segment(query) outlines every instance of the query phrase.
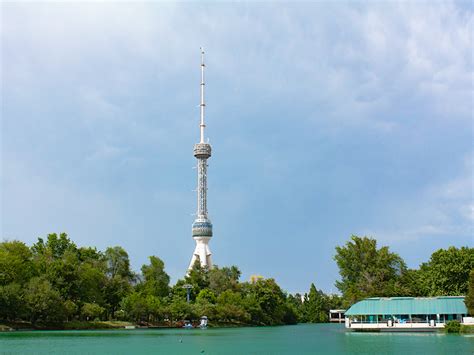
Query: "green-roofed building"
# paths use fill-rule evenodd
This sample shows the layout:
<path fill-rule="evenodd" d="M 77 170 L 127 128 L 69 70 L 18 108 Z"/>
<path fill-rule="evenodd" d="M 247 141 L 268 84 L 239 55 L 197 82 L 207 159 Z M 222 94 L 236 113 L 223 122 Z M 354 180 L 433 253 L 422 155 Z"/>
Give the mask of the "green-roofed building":
<path fill-rule="evenodd" d="M 464 302 L 464 296 L 443 296 L 439 297 L 412 297 L 368 298 L 358 302 L 351 306 L 345 313 L 345 321 L 346 327 L 355 330 L 379 330 L 383 331 L 406 330 L 434 330 L 442 328 L 447 321 L 456 320 L 463 322 L 464 317 L 466 317 L 468 312 Z"/>

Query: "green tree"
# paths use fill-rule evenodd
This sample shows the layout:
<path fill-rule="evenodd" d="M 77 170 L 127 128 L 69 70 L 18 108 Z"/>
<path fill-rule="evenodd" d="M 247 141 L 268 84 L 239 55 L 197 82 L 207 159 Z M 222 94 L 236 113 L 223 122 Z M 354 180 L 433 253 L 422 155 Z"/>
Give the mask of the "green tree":
<path fill-rule="evenodd" d="M 284 324 L 284 319 L 287 312 L 293 311 L 286 306 L 286 296 L 278 285 L 274 279 L 262 279 L 253 284 L 247 284 L 247 287 L 243 289 L 252 295 L 255 299 L 261 310 L 261 314 L 257 315 L 259 318 L 253 320 L 258 324 L 275 325 Z M 258 308 L 253 310 L 258 312 Z"/>
<path fill-rule="evenodd" d="M 132 279 L 133 275 L 130 269 L 130 263 L 128 254 L 123 248 L 118 246 L 106 248 L 105 257 L 107 268 L 107 273 L 110 279 L 112 279 L 118 276 L 128 280 Z"/>
<path fill-rule="evenodd" d="M 215 294 L 212 290 L 208 289 L 204 289 L 200 291 L 196 298 L 197 303 L 198 302 L 200 301 L 204 301 L 204 300 L 210 303 L 215 304 L 217 300 L 217 298 Z"/>
<path fill-rule="evenodd" d="M 79 262 L 76 245 L 68 238 L 66 233 L 61 233 L 58 238 L 56 233 L 47 235 L 46 243 L 42 238 L 38 238 L 38 242 L 33 245 L 31 249 L 33 253 L 34 266 L 37 274 L 45 278 L 49 281 L 53 288 L 60 292 L 62 299 L 78 299 L 77 283 Z"/>
<path fill-rule="evenodd" d="M 307 299 L 304 303 L 305 321 L 312 323 L 316 323 L 327 322 L 328 320 L 329 304 L 326 296 L 321 290 L 317 290 L 314 284 L 312 282 L 310 289 Z"/>
<path fill-rule="evenodd" d="M 209 288 L 218 295 L 226 290 L 238 291 L 239 284 L 239 280 L 241 273 L 239 269 L 235 266 L 219 268 L 218 266 L 214 266 L 208 273 Z"/>
<path fill-rule="evenodd" d="M 146 300 L 148 315 L 148 321 L 157 322 L 155 321 L 161 320 L 163 319 L 166 312 L 166 307 L 164 303 L 162 298 L 152 295 L 148 295 L 146 296 Z"/>
<path fill-rule="evenodd" d="M 127 317 L 132 320 L 137 321 L 142 321 L 148 319 L 148 307 L 146 297 L 144 294 L 137 292 L 132 292 L 122 300 L 121 305 L 122 309 L 124 310 Z"/>
<path fill-rule="evenodd" d="M 392 296 L 403 295 L 403 291 L 400 280 L 406 269 L 406 265 L 402 259 L 398 254 L 390 252 L 387 246 L 377 249 L 376 240 L 368 237 L 359 237 L 353 235 L 344 247 L 336 247 L 336 254 L 334 258 L 339 268 L 341 280 L 336 282 L 336 286 L 342 293 L 347 305 L 349 305 L 363 298 L 374 296 Z"/>
<path fill-rule="evenodd" d="M 159 258 L 155 256 L 150 256 L 150 265 L 143 265 L 141 269 L 144 278 L 143 289 L 146 294 L 162 297 L 168 296 L 170 290 L 169 285 L 170 278 L 168 274 L 164 271 L 164 262 Z"/>
<path fill-rule="evenodd" d="M 114 318 L 114 314 L 123 298 L 127 296 L 132 291 L 131 282 L 133 278 L 133 274 L 130 269 L 130 263 L 128 253 L 121 247 L 117 246 L 107 248 L 104 256 L 106 265 L 106 269 L 108 278 L 105 287 L 105 301 L 108 305 L 108 310 L 111 317 Z"/>
<path fill-rule="evenodd" d="M 11 283 L 4 286 L 0 286 L 0 318 L 8 321 L 12 321 L 25 315 L 25 311 L 22 288 L 19 284 L 15 283 Z"/>
<path fill-rule="evenodd" d="M 128 280 L 120 275 L 116 275 L 116 276 L 112 278 L 107 280 L 104 290 L 105 301 L 107 305 L 108 311 L 111 318 L 114 318 L 115 312 L 118 308 L 123 298 L 130 294 L 132 292 L 132 288 Z"/>
<path fill-rule="evenodd" d="M 69 239 L 66 233 L 61 233 L 59 236 L 55 233 L 51 234 L 48 234 L 46 243 L 42 238 L 38 238 L 38 242 L 32 246 L 32 251 L 36 254 L 44 255 L 45 254 L 49 254 L 53 258 L 57 259 L 62 257 L 67 250 L 76 250 L 77 248 L 75 244 Z"/>
<path fill-rule="evenodd" d="M 173 297 L 169 305 L 168 310 L 169 314 L 168 317 L 173 320 L 180 321 L 186 319 L 191 320 L 196 318 L 195 308 L 190 304 L 186 302 L 186 300 L 179 297 Z"/>
<path fill-rule="evenodd" d="M 455 247 L 450 247 L 447 249 L 440 249 L 432 254 L 429 261 L 421 265 L 420 269 L 424 293 L 428 296 L 439 296 L 444 295 L 448 296 L 465 295 L 468 290 L 469 273 L 474 267 L 474 248 L 463 247 L 459 249 Z"/>
<path fill-rule="evenodd" d="M 185 278 L 184 282 L 193 286 L 192 292 L 193 300 L 201 290 L 209 287 L 209 269 L 200 265 L 199 261 L 196 261 L 192 268 L 188 273 Z"/>
<path fill-rule="evenodd" d="M 66 318 L 67 322 L 68 321 L 74 317 L 77 313 L 78 309 L 78 307 L 74 302 L 70 300 L 66 300 L 64 303 L 64 311 Z"/>
<path fill-rule="evenodd" d="M 61 298 L 59 292 L 54 289 L 49 281 L 39 277 L 36 277 L 31 279 L 27 285 L 25 292 L 25 301 L 31 321 L 34 324 L 37 320 L 50 321 L 61 321 L 65 319 L 65 313 L 62 299 Z"/>
<path fill-rule="evenodd" d="M 4 242 L 0 243 L 0 285 L 6 285 L 13 282 L 20 284 L 25 284 L 34 274 L 34 270 L 32 262 L 32 254 L 30 250 L 23 242 L 15 241 L 11 241 L 9 242 Z"/>
<path fill-rule="evenodd" d="M 90 303 L 96 303 L 102 306 L 105 306 L 105 298 L 104 291 L 108 281 L 103 269 L 94 265 L 93 263 L 84 261 L 79 266 L 77 272 L 77 278 L 76 282 L 77 288 L 77 297 L 81 302 Z M 110 290 L 111 286 L 107 289 Z"/>
<path fill-rule="evenodd" d="M 421 297 L 427 296 L 425 281 L 423 275 L 422 271 L 418 269 L 407 269 L 403 274 L 400 280 L 402 290 L 404 291 L 404 296 Z"/>
<path fill-rule="evenodd" d="M 216 310 L 218 318 L 222 321 L 243 322 L 248 322 L 250 319 L 250 314 L 246 312 L 241 294 L 237 292 L 233 292 L 232 290 L 226 290 L 219 295 L 217 299 L 217 303 Z"/>
<path fill-rule="evenodd" d="M 474 268 L 470 270 L 467 294 L 465 298 L 465 303 L 469 313 L 472 316 L 474 316 Z"/>
<path fill-rule="evenodd" d="M 304 305 L 301 294 L 297 293 L 295 295 L 289 294 L 287 297 L 287 302 L 288 306 L 292 308 L 298 322 L 306 322 L 306 320 L 304 314 L 304 308 L 303 310 Z"/>
<path fill-rule="evenodd" d="M 218 319 L 217 306 L 216 308 L 217 299 L 213 292 L 207 289 L 200 292 L 196 299 L 195 305 L 194 306 L 195 312 L 198 317 L 206 316 L 210 319 Z"/>
<path fill-rule="evenodd" d="M 82 316 L 86 318 L 86 320 L 93 320 L 98 318 L 105 312 L 105 308 L 104 308 L 97 304 L 93 303 L 84 303 L 81 309 L 81 312 Z"/>

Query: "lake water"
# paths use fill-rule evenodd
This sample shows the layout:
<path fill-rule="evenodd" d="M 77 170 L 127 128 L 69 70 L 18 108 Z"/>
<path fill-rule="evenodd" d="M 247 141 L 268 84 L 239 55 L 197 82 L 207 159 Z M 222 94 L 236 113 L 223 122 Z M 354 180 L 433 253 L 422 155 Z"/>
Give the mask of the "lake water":
<path fill-rule="evenodd" d="M 474 335 L 449 335 L 442 333 L 355 333 L 345 331 L 344 326 L 337 324 L 304 324 L 295 326 L 210 329 L 205 330 L 195 329 L 186 330 L 180 329 L 107 330 L 83 331 L 39 331 L 0 333 L 0 353 L 15 354 L 85 354 L 256 354 L 419 354 L 474 354 Z"/>

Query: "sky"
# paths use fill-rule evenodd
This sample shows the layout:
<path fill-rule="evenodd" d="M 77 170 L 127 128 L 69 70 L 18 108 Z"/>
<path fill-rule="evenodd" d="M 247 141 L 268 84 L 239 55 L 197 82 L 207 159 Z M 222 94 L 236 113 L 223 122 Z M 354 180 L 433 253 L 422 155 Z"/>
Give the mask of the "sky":
<path fill-rule="evenodd" d="M 238 265 L 244 281 L 254 274 L 272 277 L 288 292 L 307 292 L 312 282 L 326 292 L 334 292 L 339 269 L 333 259 L 336 246 L 344 245 L 352 235 L 369 236 L 402 256 L 410 268 L 418 267 L 438 248 L 474 246 L 473 8 L 471 2 L 243 2 L 237 3 L 79 2 L 75 3 L 1 2 L 1 183 L 0 240 L 20 240 L 30 245 L 50 233 L 66 232 L 78 246 L 96 246 L 100 251 L 119 244 L 128 251 L 133 269 L 137 272 L 151 254 L 163 259 L 173 282 L 184 275 L 195 245 L 190 233 L 196 207 L 196 162 L 192 152 L 199 135 L 200 45 L 206 50 L 206 134 L 213 149 L 208 172 L 208 206 L 215 233 L 210 242 L 214 263 L 220 266 Z"/>

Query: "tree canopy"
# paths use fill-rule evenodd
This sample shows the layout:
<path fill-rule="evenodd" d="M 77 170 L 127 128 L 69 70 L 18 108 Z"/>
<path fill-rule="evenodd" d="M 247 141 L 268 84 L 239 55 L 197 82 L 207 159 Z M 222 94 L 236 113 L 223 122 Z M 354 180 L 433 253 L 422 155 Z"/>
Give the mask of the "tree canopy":
<path fill-rule="evenodd" d="M 206 314 L 212 324 L 265 325 L 293 324 L 299 322 L 327 322 L 329 310 L 346 307 L 363 298 L 377 296 L 412 296 L 467 295 L 465 301 L 470 313 L 474 313 L 474 249 L 469 247 L 441 249 L 433 253 L 428 261 L 421 264 L 420 269 L 408 269 L 401 257 L 386 246 L 378 247 L 374 238 L 353 236 L 345 245 L 336 247 L 335 259 L 339 268 L 341 278 L 336 284 L 342 295 L 327 295 L 312 283 L 307 293 L 290 295 L 286 292 L 271 278 L 264 278 L 247 282 L 240 281 L 241 273 L 237 266 L 204 268 L 197 262 L 187 274 L 171 286 L 164 262 L 157 256 L 149 256 L 149 262 L 140 267 L 141 273 L 132 272 L 128 253 L 120 246 L 109 247 L 103 252 L 91 247 L 79 247 L 64 233 L 41 237 L 30 247 L 19 241 L 5 241 L 0 244 L 0 319 L 8 322 L 29 321 L 33 325 L 44 324 L 63 324 L 71 321 L 126 320 L 147 324 L 177 324 L 184 319 L 195 320 Z M 188 304 L 184 285 L 190 285 L 190 301 Z"/>
<path fill-rule="evenodd" d="M 419 269 L 407 269 L 405 262 L 398 254 L 391 252 L 387 246 L 377 248 L 376 239 L 365 237 L 352 236 L 350 240 L 343 246 L 336 247 L 336 254 L 334 258 L 338 265 L 341 279 L 335 283 L 342 295 L 346 307 L 363 298 L 382 296 L 388 297 L 397 296 L 414 296 L 418 297 L 466 295 L 468 293 L 469 275 L 474 266 L 474 248 L 463 247 L 459 248 L 453 247 L 446 249 L 439 249 L 432 254 L 428 262 L 422 263 Z"/>
<path fill-rule="evenodd" d="M 360 237 L 353 235 L 344 247 L 336 247 L 336 254 L 334 258 L 339 268 L 341 280 L 336 281 L 336 286 L 344 296 L 345 300 L 350 304 L 367 297 L 376 296 L 392 296 L 403 295 L 404 291 L 401 282 L 402 275 L 406 272 L 406 265 L 402 258 L 397 254 L 389 251 L 389 248 L 385 246 L 378 249 L 376 240 L 368 237 Z"/>

